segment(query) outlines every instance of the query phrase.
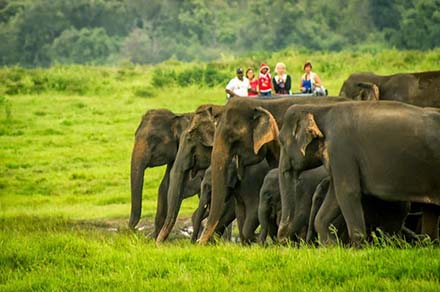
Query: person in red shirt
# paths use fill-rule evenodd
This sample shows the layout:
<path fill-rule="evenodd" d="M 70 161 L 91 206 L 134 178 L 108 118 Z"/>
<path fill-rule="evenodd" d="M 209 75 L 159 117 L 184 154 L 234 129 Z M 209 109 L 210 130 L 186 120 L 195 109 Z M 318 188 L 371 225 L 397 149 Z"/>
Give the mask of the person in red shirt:
<path fill-rule="evenodd" d="M 258 86 L 259 80 L 256 78 L 252 68 L 249 67 L 246 71 L 246 77 L 247 77 L 249 81 L 250 87 L 248 91 L 248 96 L 258 96 Z"/>
<path fill-rule="evenodd" d="M 272 93 L 272 84 L 270 72 L 270 68 L 265 64 L 264 63 L 260 65 L 259 80 L 259 92 L 261 96 L 270 96 Z"/>

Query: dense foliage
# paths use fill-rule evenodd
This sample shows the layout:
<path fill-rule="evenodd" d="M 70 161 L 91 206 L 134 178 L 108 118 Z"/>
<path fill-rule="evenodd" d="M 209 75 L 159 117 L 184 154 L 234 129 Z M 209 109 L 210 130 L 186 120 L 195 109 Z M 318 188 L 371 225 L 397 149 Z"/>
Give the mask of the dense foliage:
<path fill-rule="evenodd" d="M 56 64 L 112 64 L 125 61 L 143 64 L 157 63 L 173 57 L 179 60 L 211 60 L 226 55 L 294 48 L 306 50 L 326 50 L 337 51 L 345 49 L 368 51 L 388 48 L 429 50 L 440 45 L 440 0 L 333 0 L 323 1 L 293 0 L 227 0 L 184 0 L 80 0 L 76 1 L 60 0 L 0 0 L 0 65 L 45 66 Z"/>

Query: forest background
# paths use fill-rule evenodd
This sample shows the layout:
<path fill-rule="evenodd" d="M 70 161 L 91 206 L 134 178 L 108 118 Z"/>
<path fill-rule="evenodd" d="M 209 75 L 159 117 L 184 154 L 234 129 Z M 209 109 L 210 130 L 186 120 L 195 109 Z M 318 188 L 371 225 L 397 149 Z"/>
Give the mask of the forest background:
<path fill-rule="evenodd" d="M 62 0 L 0 0 L 0 65 L 17 65 L 29 67 L 63 64 L 118 65 L 129 62 L 139 64 L 155 64 L 171 58 L 183 61 L 210 61 L 229 55 L 239 56 L 253 52 L 277 51 L 289 48 L 306 53 L 310 51 L 333 51 L 348 50 L 362 52 L 374 52 L 385 49 L 413 50 L 430 50 L 440 45 L 440 0 L 336 0 L 318 1 L 296 0 L 226 0 L 190 0 L 186 1 L 174 0 L 97 0 L 93 1 L 85 0 L 72 1 Z"/>

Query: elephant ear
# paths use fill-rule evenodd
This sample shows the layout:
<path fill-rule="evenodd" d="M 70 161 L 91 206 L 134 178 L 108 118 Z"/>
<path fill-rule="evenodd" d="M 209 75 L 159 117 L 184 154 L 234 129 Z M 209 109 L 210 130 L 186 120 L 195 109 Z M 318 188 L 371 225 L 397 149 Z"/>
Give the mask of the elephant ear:
<path fill-rule="evenodd" d="M 279 130 L 276 122 L 274 118 L 270 112 L 265 109 L 261 107 L 256 107 L 253 118 L 255 122 L 253 132 L 253 150 L 256 155 L 262 147 L 264 145 L 270 142 L 274 141 L 278 139 Z"/>
<path fill-rule="evenodd" d="M 318 138 L 322 138 L 324 137 L 321 131 L 318 127 L 315 121 L 313 114 L 307 112 L 303 116 L 298 122 L 298 125 L 294 131 L 293 135 L 297 141 L 299 149 L 303 156 L 305 156 L 305 152 L 307 147 L 314 139 Z"/>
<path fill-rule="evenodd" d="M 199 110 L 195 113 L 199 116 L 198 124 L 193 126 L 199 128 L 197 129 L 201 144 L 208 147 L 212 147 L 214 138 L 215 128 L 218 117 L 220 114 L 217 106 L 210 106 Z M 191 131 L 195 130 L 195 128 L 191 127 L 190 130 Z"/>
<path fill-rule="evenodd" d="M 179 140 L 179 138 L 184 130 L 188 127 L 190 118 L 186 115 L 184 114 L 182 115 L 175 115 L 173 118 L 171 125 L 171 129 L 172 133 L 177 140 Z"/>
<path fill-rule="evenodd" d="M 367 101 L 375 100 L 379 100 L 380 93 L 379 88 L 376 84 L 368 82 L 361 82 L 356 85 L 361 88 L 360 94 L 361 100 L 369 100 Z"/>

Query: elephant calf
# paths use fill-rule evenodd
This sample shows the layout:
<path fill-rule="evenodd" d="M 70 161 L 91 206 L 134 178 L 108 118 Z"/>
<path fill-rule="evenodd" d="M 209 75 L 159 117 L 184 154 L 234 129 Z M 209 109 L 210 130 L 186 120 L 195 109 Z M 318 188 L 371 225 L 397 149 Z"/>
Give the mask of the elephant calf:
<path fill-rule="evenodd" d="M 263 184 L 260 190 L 260 198 L 258 210 L 258 216 L 261 228 L 259 238 L 260 243 L 264 244 L 268 235 L 271 237 L 272 241 L 276 241 L 277 231 L 281 213 L 281 206 L 280 193 L 279 182 L 278 167 L 269 171 L 266 176 L 264 180 Z"/>
<path fill-rule="evenodd" d="M 408 239 L 412 240 L 416 239 L 416 235 L 404 226 L 405 221 L 410 209 L 410 203 L 406 202 L 389 202 L 381 200 L 372 196 L 362 195 L 362 204 L 366 225 L 366 229 L 368 234 L 379 229 L 383 232 L 391 235 L 398 234 L 402 234 Z M 306 241 L 311 242 L 317 238 L 315 226 L 322 224 L 322 220 L 317 215 L 326 196 L 331 196 L 334 192 L 328 192 L 331 184 L 329 176 L 321 182 L 316 189 L 313 198 Z M 334 217 L 331 223 L 336 229 L 339 240 L 344 243 L 348 243 L 349 240 L 347 228 L 341 211 Z M 322 216 L 328 215 L 326 214 L 319 214 Z"/>
<path fill-rule="evenodd" d="M 208 216 L 211 199 L 212 186 L 211 181 L 211 168 L 208 168 L 205 173 L 204 177 L 201 184 L 201 189 L 198 208 L 197 208 L 192 217 L 193 231 L 192 239 L 191 237 L 192 242 L 196 242 L 202 230 L 202 221 Z M 230 225 L 236 217 L 235 212 L 235 199 L 230 195 L 226 199 L 224 211 L 219 223 L 216 228 L 216 234 L 223 235 L 226 230 Z M 230 193 L 232 194 L 232 188 L 235 182 L 230 181 L 231 189 Z"/>
<path fill-rule="evenodd" d="M 231 163 L 228 168 L 228 181 L 227 185 L 228 193 L 225 202 L 225 207 L 219 223 L 216 228 L 216 234 L 222 233 L 225 227 L 236 217 L 237 219 L 240 238 L 240 241 L 247 244 L 255 241 L 255 231 L 259 224 L 258 216 L 259 196 L 259 192 L 269 168 L 267 163 L 264 159 L 262 162 L 244 168 L 243 173 L 239 176 L 235 163 Z M 199 233 L 201 222 L 204 218 L 205 211 L 210 208 L 212 188 L 211 171 L 209 167 L 202 183 L 202 192 L 197 213 L 199 215 L 193 218 L 194 232 L 193 241 Z M 235 205 L 235 213 L 231 215 L 231 210 Z"/>
<path fill-rule="evenodd" d="M 279 177 L 279 169 L 274 169 L 269 172 L 260 191 L 259 218 L 261 227 L 260 240 L 264 244 L 268 233 L 273 241 L 276 237 L 281 215 L 281 203 Z M 297 199 L 293 202 L 298 208 L 298 214 L 292 218 L 290 223 L 298 226 L 298 232 L 290 234 L 290 238 L 294 241 L 298 237 L 305 240 L 308 227 L 313 195 L 315 190 L 322 180 L 329 175 L 323 166 L 306 171 L 301 174 L 296 185 L 296 195 Z M 286 195 L 292 196 L 291 184 L 286 187 Z M 298 220 L 295 222 L 292 220 Z"/>

